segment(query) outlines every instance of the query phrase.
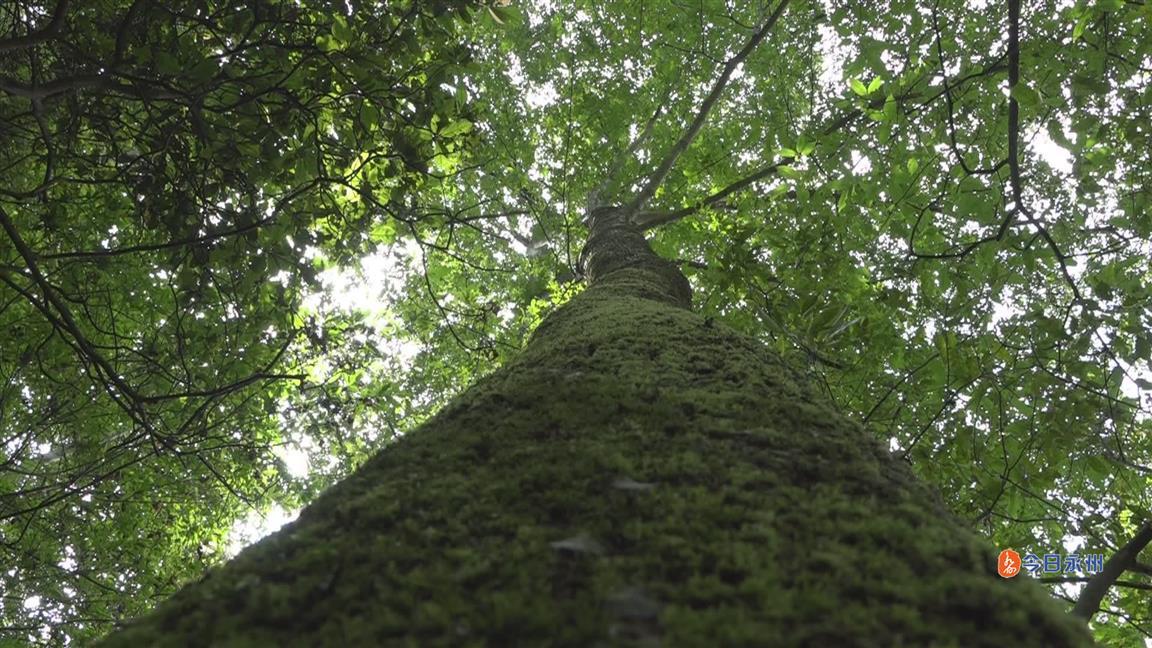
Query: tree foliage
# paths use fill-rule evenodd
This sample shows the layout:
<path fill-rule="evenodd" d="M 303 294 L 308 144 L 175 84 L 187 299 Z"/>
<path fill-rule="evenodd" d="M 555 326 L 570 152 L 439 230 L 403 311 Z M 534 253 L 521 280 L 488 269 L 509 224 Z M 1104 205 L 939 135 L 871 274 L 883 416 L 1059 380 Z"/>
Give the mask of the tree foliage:
<path fill-rule="evenodd" d="M 270 448 L 282 443 L 289 396 L 314 418 L 339 419 L 345 408 L 313 365 L 326 348 L 356 335 L 352 322 L 326 323 L 302 310 L 302 300 L 325 263 L 351 261 L 379 235 L 380 219 L 363 205 L 366 194 L 398 201 L 424 183 L 432 163 L 453 158 L 470 137 L 467 114 L 450 84 L 469 55 L 450 29 L 461 3 L 261 2 L 61 2 L 4 4 L 0 96 L 0 164 L 5 182 L 0 191 L 0 332 L 0 509 L 4 599 L 0 617 L 5 634 L 55 643 L 103 633 L 107 624 L 138 613 L 219 558 L 230 523 L 250 506 L 294 497 Z"/>
<path fill-rule="evenodd" d="M 298 501 L 521 344 L 542 315 L 579 289 L 581 221 L 590 202 L 633 194 L 693 122 L 720 74 L 774 11 L 784 8 L 777 24 L 739 65 L 645 209 L 657 250 L 683 264 L 703 311 L 767 342 L 812 374 L 845 413 L 865 423 L 941 491 L 957 513 L 1000 545 L 1030 550 L 1113 554 L 1150 521 L 1147 398 L 1152 341 L 1149 107 L 1152 42 L 1149 5 L 1130 1 L 892 3 L 878 14 L 862 3 L 566 2 L 475 7 L 358 3 L 192 3 L 180 10 L 140 2 L 18 4 L 5 16 L 3 112 L 4 223 L 24 244 L 0 248 L 4 458 L 0 496 L 4 546 L 17 568 L 6 574 L 5 624 L 36 627 L 57 616 L 111 621 L 134 611 L 216 557 L 189 561 L 249 500 Z M 386 307 L 368 315 L 302 296 L 335 275 L 316 272 L 373 250 L 387 260 Z M 1151 561 L 1136 558 L 1095 619 L 1099 639 L 1126 646 L 1151 633 L 1146 585 Z M 286 478 L 267 449 L 293 435 L 312 440 L 315 461 L 334 453 L 335 466 L 304 486 Z M 409 366 L 388 349 L 399 339 L 421 344 Z M 55 602 L 31 614 L 21 606 L 33 594 Z"/>

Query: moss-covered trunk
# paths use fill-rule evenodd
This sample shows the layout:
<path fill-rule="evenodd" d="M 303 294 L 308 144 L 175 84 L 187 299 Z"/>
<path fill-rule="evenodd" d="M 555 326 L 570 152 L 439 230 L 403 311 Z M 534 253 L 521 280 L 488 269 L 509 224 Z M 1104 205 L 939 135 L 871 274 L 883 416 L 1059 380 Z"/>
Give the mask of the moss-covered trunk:
<path fill-rule="evenodd" d="M 106 646 L 439 645 L 539 646 L 654 645 L 679 646 L 1087 646 L 1087 632 L 1025 577 L 1006 582 L 994 574 L 994 551 L 955 521 L 927 488 L 858 425 L 835 414 L 799 375 L 754 341 L 689 311 L 688 284 L 674 267 L 652 255 L 640 234 L 606 210 L 595 219 L 585 260 L 592 286 L 546 320 L 518 359 L 474 386 L 428 423 L 385 450 L 306 509 L 295 523 L 260 542 L 106 642 Z"/>

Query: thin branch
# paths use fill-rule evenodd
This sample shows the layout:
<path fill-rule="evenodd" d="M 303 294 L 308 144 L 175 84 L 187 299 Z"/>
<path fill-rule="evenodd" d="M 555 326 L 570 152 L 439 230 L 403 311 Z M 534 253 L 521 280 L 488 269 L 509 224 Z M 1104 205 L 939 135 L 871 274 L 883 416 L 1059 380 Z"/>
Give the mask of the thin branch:
<path fill-rule="evenodd" d="M 1016 210 L 1009 210 L 1002 219 L 995 233 L 967 242 L 958 251 L 954 245 L 951 251 L 943 252 L 921 252 L 916 250 L 915 240 L 925 213 L 934 206 L 935 201 L 923 207 L 918 211 L 917 217 L 909 234 L 907 241 L 908 255 L 918 259 L 945 259 L 964 258 L 980 246 L 996 241 L 1002 241 L 1006 235 L 1010 226 L 1014 223 Z"/>
<path fill-rule="evenodd" d="M 948 132 L 950 147 L 953 154 L 964 172 L 968 175 L 990 175 L 998 173 L 1001 167 L 1005 164 L 1006 160 L 1000 162 L 991 168 L 983 169 L 979 168 L 973 169 L 969 168 L 965 159 L 958 146 L 956 134 L 955 111 L 952 93 L 953 87 L 949 84 L 946 74 L 946 62 L 942 44 L 942 31 L 938 23 L 939 5 L 939 0 L 937 0 L 931 14 L 933 29 L 935 36 L 935 46 L 938 58 L 943 87 L 943 93 L 947 110 Z"/>
<path fill-rule="evenodd" d="M 710 92 L 701 105 L 694 119 L 678 141 L 669 151 L 643 187 L 626 209 L 626 213 L 634 213 L 640 210 L 655 193 L 669 173 L 680 155 L 691 145 L 726 86 L 734 70 L 742 64 L 764 39 L 787 7 L 789 0 L 781 0 L 777 7 L 762 26 L 736 55 L 727 62 L 721 74 L 714 83 Z"/>
<path fill-rule="evenodd" d="M 676 221 L 691 215 L 704 208 L 721 202 L 728 197 L 777 172 L 778 168 L 792 162 L 794 158 L 782 157 L 771 164 L 757 170 L 741 179 L 685 208 L 669 212 L 655 212 L 643 211 L 632 214 L 633 223 L 645 230 Z M 850 110 L 833 120 L 819 132 L 822 137 L 837 131 L 863 113 L 859 110 Z"/>
<path fill-rule="evenodd" d="M 1100 608 L 1101 603 L 1111 586 L 1117 583 L 1120 576 L 1134 564 L 1138 555 L 1152 540 L 1152 523 L 1146 522 L 1127 543 L 1105 562 L 1103 569 L 1087 582 L 1072 610 L 1072 615 L 1089 620 Z"/>
<path fill-rule="evenodd" d="M 204 455 L 197 453 L 195 457 L 215 478 L 221 485 L 235 497 L 250 508 L 255 509 L 256 505 L 255 501 L 247 496 L 230 483 L 208 460 Z"/>
<path fill-rule="evenodd" d="M 1060 268 L 1062 276 L 1072 292 L 1076 302 L 1082 302 L 1083 298 L 1074 279 L 1068 267 L 1068 257 L 1060 248 L 1042 222 L 1035 218 L 1030 211 L 1018 203 L 1017 208 L 1019 212 L 1025 215 L 1026 222 L 1034 226 L 1055 257 Z"/>
<path fill-rule="evenodd" d="M 79 327 L 68 306 L 57 294 L 39 268 L 36 255 L 28 246 L 5 211 L 0 207 L 0 226 L 5 232 L 26 264 L 29 276 L 40 289 L 46 301 L 42 304 L 34 300 L 34 305 L 39 305 L 42 312 L 58 323 L 72 337 L 82 354 L 89 362 L 93 363 L 115 390 L 108 388 L 109 394 L 131 417 L 135 421 L 151 431 L 147 418 L 139 405 L 140 399 L 138 394 L 97 350 Z M 51 315 L 48 305 L 52 306 L 59 318 Z"/>
<path fill-rule="evenodd" d="M 1143 620 L 1116 610 L 1108 609 L 1102 609 L 1100 612 L 1120 619 L 1123 623 L 1128 625 L 1135 629 L 1147 638 L 1152 638 L 1152 630 L 1142 625 Z M 1065 596 L 1060 597 L 1069 601 L 1072 600 Z"/>
<path fill-rule="evenodd" d="M 866 424 L 868 423 L 887 399 L 899 388 L 912 378 L 919 372 L 940 356 L 938 351 L 930 355 L 926 360 L 916 367 L 906 372 L 904 376 L 898 381 L 892 384 L 881 398 L 877 401 L 863 418 L 862 422 Z"/>
<path fill-rule="evenodd" d="M 729 196 L 775 173 L 779 167 L 789 162 L 792 158 L 786 158 L 759 169 L 751 174 L 708 196 L 687 207 L 672 212 L 655 212 L 647 211 L 635 213 L 632 217 L 633 223 L 645 230 L 679 220 L 695 213 L 701 209 L 719 203 Z"/>
<path fill-rule="evenodd" d="M 1008 121 L 1008 157 L 1012 197 L 1015 207 L 1019 208 L 1021 199 L 1021 187 L 1019 157 L 1019 104 L 1013 92 L 1019 81 L 1020 66 L 1019 55 L 1019 40 L 1020 0 L 1009 0 L 1008 67 L 1009 110 Z"/>
<path fill-rule="evenodd" d="M 7 39 L 0 41 L 0 52 L 4 52 L 31 47 L 53 38 L 62 28 L 65 15 L 68 9 L 69 0 L 58 0 L 51 19 L 44 28 L 26 35 Z"/>
<path fill-rule="evenodd" d="M 1146 564 L 1138 561 L 1133 561 L 1133 563 L 1129 566 L 1129 570 L 1132 571 L 1150 576 L 1152 576 L 1152 566 Z"/>
<path fill-rule="evenodd" d="M 244 234 L 258 229 L 275 221 L 286 207 L 299 196 L 324 182 L 333 181 L 331 178 L 317 177 L 291 191 L 279 201 L 271 212 L 264 217 L 247 224 L 230 229 L 182 239 L 175 239 L 162 243 L 146 244 L 90 251 L 76 251 L 41 255 L 40 258 L 47 260 L 74 259 L 92 260 L 129 254 L 158 251 L 189 246 L 201 245 L 214 241 Z"/>
<path fill-rule="evenodd" d="M 602 202 L 609 190 L 619 179 L 618 177 L 628 159 L 633 155 L 650 136 L 654 126 L 665 109 L 682 73 L 678 71 L 677 76 L 668 86 L 652 115 L 647 121 L 644 127 L 624 150 L 619 151 L 613 160 L 603 180 L 589 196 L 586 208 L 586 213 L 590 213 L 598 207 L 605 206 Z"/>
<path fill-rule="evenodd" d="M 76 76 L 62 78 L 40 84 L 29 85 L 8 77 L 0 77 L 0 90 L 8 94 L 35 100 L 47 98 L 55 95 L 93 87 L 104 87 L 111 84 L 111 79 L 105 76 L 97 74 L 82 74 Z"/>

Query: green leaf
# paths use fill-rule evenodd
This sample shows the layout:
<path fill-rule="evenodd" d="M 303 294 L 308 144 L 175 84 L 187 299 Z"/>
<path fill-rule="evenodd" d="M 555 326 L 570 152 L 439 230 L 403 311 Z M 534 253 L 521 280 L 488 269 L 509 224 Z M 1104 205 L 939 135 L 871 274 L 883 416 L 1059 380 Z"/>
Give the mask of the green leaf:
<path fill-rule="evenodd" d="M 465 119 L 458 119 L 453 121 L 447 126 L 440 130 L 440 134 L 444 137 L 453 137 L 473 131 L 474 125 L 471 121 Z"/>
<path fill-rule="evenodd" d="M 1074 26 L 1072 34 L 1072 41 L 1074 42 L 1080 40 L 1091 18 L 1091 12 L 1087 11 L 1082 11 L 1080 16 Z"/>
<path fill-rule="evenodd" d="M 167 51 L 160 51 L 156 53 L 155 61 L 157 69 L 161 74 L 172 76 L 176 75 L 182 71 L 183 67 L 177 57 L 173 54 Z"/>
<path fill-rule="evenodd" d="M 852 78 L 849 82 L 852 91 L 858 95 L 863 97 L 868 95 L 870 91 L 858 78 Z"/>
<path fill-rule="evenodd" d="M 336 14 L 333 19 L 331 31 L 333 37 L 339 45 L 343 46 L 351 43 L 355 37 L 355 33 L 350 27 L 344 15 Z"/>
<path fill-rule="evenodd" d="M 1036 105 L 1040 102 L 1040 96 L 1035 90 L 1031 88 L 1024 82 L 1020 82 L 1012 89 L 1011 96 L 1016 99 L 1020 106 L 1025 109 L 1030 108 Z"/>
<path fill-rule="evenodd" d="M 188 70 L 187 75 L 188 79 L 195 83 L 202 83 L 208 81 L 216 74 L 219 69 L 218 61 L 214 58 L 205 58 Z"/>
<path fill-rule="evenodd" d="M 487 9 L 493 20 L 498 24 L 504 26 L 513 26 L 522 22 L 522 15 L 520 11 L 513 7 L 509 6 L 489 6 Z"/>
<path fill-rule="evenodd" d="M 1082 92 L 1089 94 L 1095 94 L 1102 95 L 1107 93 L 1110 89 L 1109 84 L 1100 79 L 1098 76 L 1087 74 L 1078 74 L 1073 74 L 1072 81 L 1073 87 Z"/>
<path fill-rule="evenodd" d="M 884 104 L 883 111 L 885 118 L 889 121 L 895 121 L 898 115 L 898 104 L 893 95 L 888 95 Z"/>
<path fill-rule="evenodd" d="M 377 128 L 381 122 L 381 114 L 379 108 L 371 101 L 367 101 L 363 106 L 361 113 L 361 118 L 365 127 L 370 130 Z"/>
<path fill-rule="evenodd" d="M 1139 360 L 1152 361 L 1152 334 L 1145 332 L 1140 332 L 1136 334 L 1134 352 L 1135 358 Z"/>
<path fill-rule="evenodd" d="M 788 179 L 797 180 L 804 177 L 804 172 L 787 165 L 779 165 L 776 169 L 779 174 Z"/>

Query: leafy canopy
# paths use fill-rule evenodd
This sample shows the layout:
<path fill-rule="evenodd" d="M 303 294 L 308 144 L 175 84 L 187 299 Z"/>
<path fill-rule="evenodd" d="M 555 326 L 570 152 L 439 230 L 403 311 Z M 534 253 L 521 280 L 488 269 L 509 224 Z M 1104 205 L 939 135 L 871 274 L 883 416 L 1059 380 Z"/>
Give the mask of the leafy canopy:
<path fill-rule="evenodd" d="M 694 119 L 722 70 L 773 12 L 786 8 L 763 42 L 742 61 L 644 211 L 656 248 L 688 273 L 701 310 L 770 344 L 811 373 L 841 410 L 863 423 L 941 490 L 954 510 L 999 544 L 1023 551 L 1112 554 L 1149 522 L 1150 252 L 1148 111 L 1152 52 L 1149 5 L 1109 1 L 1045 3 L 893 2 L 882 14 L 850 2 L 735 3 L 704 0 L 695 3 L 555 2 L 480 7 L 299 3 L 162 8 L 146 3 L 19 5 L 6 19 L 20 35 L 67 24 L 35 43 L 0 44 L 15 70 L 2 80 L 4 212 L 34 257 L 1 247 L 4 339 L 3 461 L 4 546 L 18 567 L 6 575 L 5 623 L 80 638 L 93 627 L 57 618 L 121 619 L 215 559 L 226 524 L 248 501 L 298 503 L 518 347 L 543 315 L 577 290 L 585 208 L 634 196 Z M 1099 640 L 1137 646 L 1148 631 L 1147 560 L 1135 562 L 1095 619 Z M 294 480 L 270 448 L 290 441 L 311 448 L 312 476 Z M 340 285 L 356 273 L 379 290 L 371 307 Z M 370 250 L 368 270 L 335 271 Z M 1077 592 L 1058 582 L 1054 594 L 1074 598 Z"/>

